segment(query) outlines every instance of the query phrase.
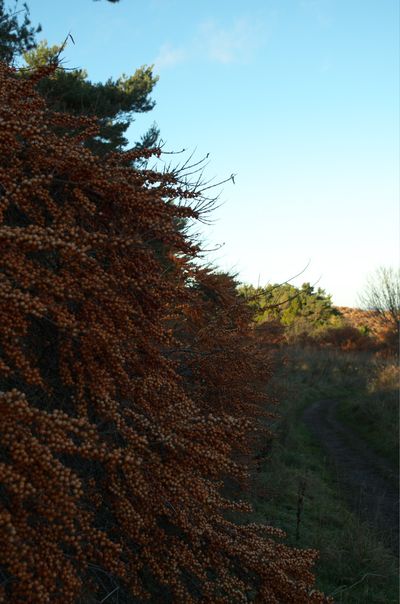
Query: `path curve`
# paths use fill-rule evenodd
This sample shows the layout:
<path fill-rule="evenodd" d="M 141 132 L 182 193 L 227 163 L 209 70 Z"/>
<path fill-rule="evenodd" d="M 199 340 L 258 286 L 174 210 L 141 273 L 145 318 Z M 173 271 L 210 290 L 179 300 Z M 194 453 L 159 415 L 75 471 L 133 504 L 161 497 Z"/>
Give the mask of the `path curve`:
<path fill-rule="evenodd" d="M 399 550 L 399 500 L 397 482 L 397 475 L 387 462 L 368 448 L 365 443 L 358 438 L 356 434 L 337 420 L 335 416 L 338 402 L 330 400 L 319 400 L 306 409 L 303 416 L 305 422 L 314 436 L 324 448 L 330 461 L 334 464 L 336 470 L 338 482 L 344 487 L 344 493 L 354 511 L 382 534 L 384 540 L 398 556 Z"/>

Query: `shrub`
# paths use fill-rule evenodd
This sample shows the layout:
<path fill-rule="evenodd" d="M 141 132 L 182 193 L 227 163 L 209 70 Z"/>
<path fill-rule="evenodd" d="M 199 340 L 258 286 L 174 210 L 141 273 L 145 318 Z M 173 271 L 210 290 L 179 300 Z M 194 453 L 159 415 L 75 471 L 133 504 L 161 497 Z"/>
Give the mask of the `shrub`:
<path fill-rule="evenodd" d="M 50 112 L 35 91 L 35 83 L 53 68 L 42 68 L 22 80 L 13 69 L 0 66 L 0 250 L 0 355 L 0 561 L 2 602 L 74 603 L 87 591 L 100 600 L 117 591 L 120 601 L 141 602 L 150 598 L 158 602 L 321 602 L 325 597 L 312 589 L 314 580 L 311 570 L 317 552 L 292 549 L 281 543 L 282 531 L 265 525 L 238 525 L 226 519 L 227 510 L 248 511 L 248 504 L 222 497 L 222 483 L 226 475 L 243 480 L 247 471 L 239 456 L 246 454 L 265 400 L 261 386 L 261 362 L 249 337 L 246 309 L 236 300 L 232 280 L 203 269 L 195 261 L 199 250 L 176 225 L 180 220 L 200 217 L 203 197 L 184 182 L 181 174 L 132 167 L 132 161 L 161 153 L 159 149 L 110 153 L 100 159 L 83 146 L 84 139 L 97 133 L 96 121 Z"/>
<path fill-rule="evenodd" d="M 331 327 L 324 330 L 317 339 L 317 343 L 322 346 L 330 346 L 345 351 L 376 351 L 378 346 L 376 341 L 367 334 L 353 326 L 344 324 L 342 327 Z"/>

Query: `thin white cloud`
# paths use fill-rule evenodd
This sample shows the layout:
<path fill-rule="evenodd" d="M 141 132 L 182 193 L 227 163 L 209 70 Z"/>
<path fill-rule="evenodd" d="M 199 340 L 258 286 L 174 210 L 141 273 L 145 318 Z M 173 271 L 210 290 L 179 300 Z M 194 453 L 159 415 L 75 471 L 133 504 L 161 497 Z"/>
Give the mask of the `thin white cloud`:
<path fill-rule="evenodd" d="M 211 20 L 200 25 L 199 32 L 201 46 L 205 55 L 211 60 L 223 64 L 248 62 L 256 49 L 263 42 L 262 29 L 261 25 L 244 18 L 238 18 L 228 27 L 221 27 L 215 21 Z"/>
<path fill-rule="evenodd" d="M 187 57 L 186 51 L 182 48 L 173 47 L 171 44 L 167 43 L 162 45 L 156 58 L 154 61 L 156 68 L 160 69 L 168 67 L 172 67 L 178 64 L 183 62 Z"/>
<path fill-rule="evenodd" d="M 190 60 L 205 60 L 222 64 L 228 64 L 237 63 L 241 64 L 249 62 L 257 49 L 265 43 L 268 35 L 267 29 L 262 21 L 251 20 L 247 18 L 237 18 L 228 26 L 221 26 L 215 20 L 211 19 L 201 23 L 189 38 L 189 42 L 184 46 L 175 47 L 168 42 L 162 45 L 154 62 L 157 69 L 172 67 Z"/>
<path fill-rule="evenodd" d="M 331 0 L 300 0 L 300 7 L 305 11 L 309 13 L 317 22 L 321 27 L 325 28 L 330 26 L 332 22 L 332 5 Z"/>

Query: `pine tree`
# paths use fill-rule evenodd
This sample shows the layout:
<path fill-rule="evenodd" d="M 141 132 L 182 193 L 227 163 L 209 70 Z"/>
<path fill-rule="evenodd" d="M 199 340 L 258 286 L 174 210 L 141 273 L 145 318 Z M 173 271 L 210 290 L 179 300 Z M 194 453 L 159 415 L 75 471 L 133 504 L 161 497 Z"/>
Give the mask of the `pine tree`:
<path fill-rule="evenodd" d="M 38 91 L 46 100 L 48 107 L 54 111 L 79 116 L 98 117 L 100 125 L 100 133 L 89 139 L 86 143 L 96 155 L 123 149 L 129 143 L 124 134 L 134 120 L 133 114 L 151 111 L 155 104 L 150 95 L 158 79 L 152 72 L 153 67 L 145 65 L 139 68 L 130 76 L 123 74 L 116 80 L 109 79 L 104 83 L 94 83 L 89 80 L 87 72 L 82 69 L 67 70 L 63 68 L 61 57 L 65 44 L 49 47 L 45 39 L 34 48 L 24 53 L 25 62 L 30 70 L 49 64 L 56 63 L 59 67 L 54 73 L 37 84 Z M 154 146 L 160 133 L 154 124 L 136 146 L 147 148 Z"/>

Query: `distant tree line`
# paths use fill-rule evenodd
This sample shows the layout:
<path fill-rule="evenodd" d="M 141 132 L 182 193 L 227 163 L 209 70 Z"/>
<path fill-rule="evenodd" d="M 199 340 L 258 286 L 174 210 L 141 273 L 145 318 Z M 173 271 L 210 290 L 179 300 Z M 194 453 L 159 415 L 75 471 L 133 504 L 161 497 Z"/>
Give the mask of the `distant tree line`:
<path fill-rule="evenodd" d="M 321 288 L 316 289 L 309 283 L 303 283 L 300 288 L 288 283 L 267 285 L 262 287 L 244 284 L 238 287 L 239 294 L 244 297 L 251 310 L 254 324 L 270 330 L 275 324 L 275 332 L 279 327 L 283 342 L 337 347 L 346 350 L 388 350 L 395 353 L 398 345 L 400 306 L 400 281 L 397 273 L 392 269 L 380 268 L 369 280 L 359 299 L 363 309 L 355 309 L 336 307 L 332 301 L 332 297 Z"/>
<path fill-rule="evenodd" d="M 282 284 L 269 284 L 263 287 L 255 287 L 251 285 L 244 285 L 239 288 L 239 293 L 245 297 L 254 314 L 254 321 L 259 324 L 267 321 L 276 320 L 289 329 L 295 326 L 314 330 L 334 321 L 339 315 L 339 311 L 333 306 L 331 297 L 321 288 L 316 289 L 309 283 L 304 283 L 300 288 L 288 283 Z"/>

